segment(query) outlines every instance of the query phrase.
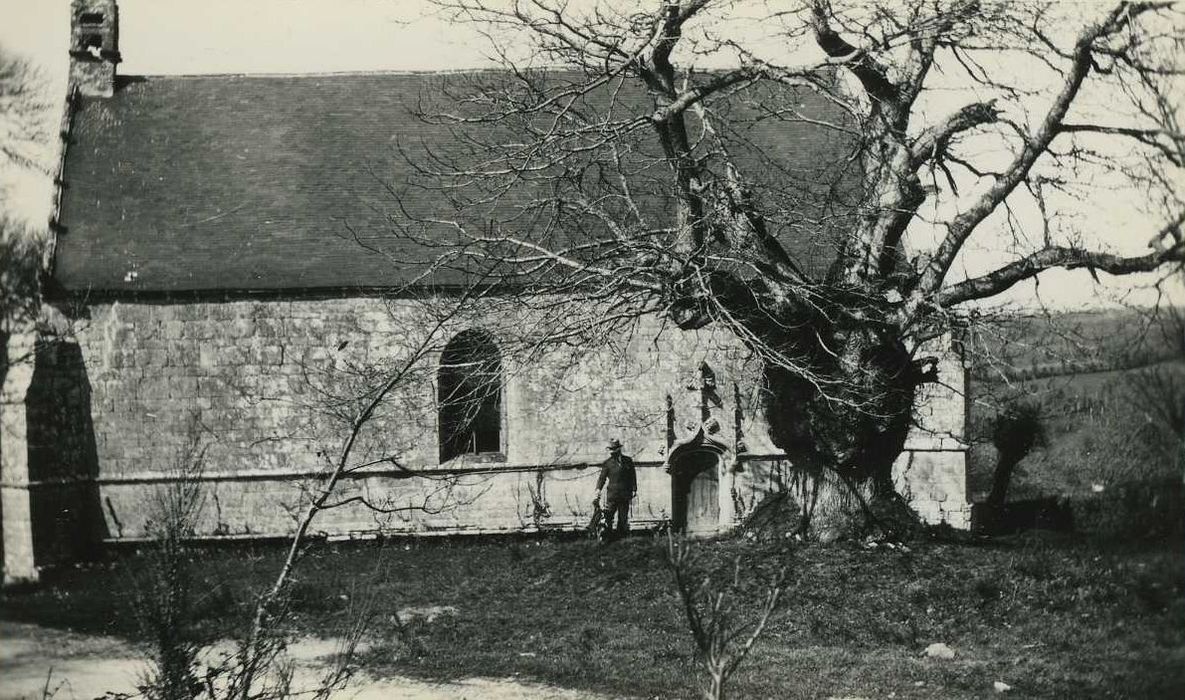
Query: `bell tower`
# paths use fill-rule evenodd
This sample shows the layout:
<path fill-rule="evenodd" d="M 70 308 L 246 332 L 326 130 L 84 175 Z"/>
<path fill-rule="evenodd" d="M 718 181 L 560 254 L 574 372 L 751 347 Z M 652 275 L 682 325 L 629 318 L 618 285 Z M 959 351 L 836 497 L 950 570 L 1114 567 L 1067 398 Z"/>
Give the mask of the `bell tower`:
<path fill-rule="evenodd" d="M 113 96 L 117 64 L 121 61 L 118 46 L 118 8 L 116 0 L 71 0 L 70 82 L 83 96 L 108 97 Z"/>

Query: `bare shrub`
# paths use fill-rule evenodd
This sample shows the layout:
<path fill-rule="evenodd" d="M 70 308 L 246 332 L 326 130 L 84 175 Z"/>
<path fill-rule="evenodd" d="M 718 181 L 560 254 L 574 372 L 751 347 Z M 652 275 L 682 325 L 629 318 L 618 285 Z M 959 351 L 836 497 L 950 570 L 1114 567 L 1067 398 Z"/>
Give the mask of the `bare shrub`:
<path fill-rule="evenodd" d="M 51 104 L 45 89 L 45 76 L 32 64 L 21 57 L 0 47 L 0 165 L 45 172 L 46 148 L 51 132 L 45 119 Z"/>
<path fill-rule="evenodd" d="M 148 700 L 185 700 L 198 696 L 202 687 L 198 674 L 198 656 L 203 645 L 195 634 L 196 604 L 191 567 L 192 552 L 189 544 L 203 504 L 201 481 L 207 447 L 195 421 L 185 445 L 178 450 L 173 477 L 168 483 L 158 486 L 148 500 L 146 530 L 150 541 L 145 550 L 145 567 L 132 586 L 132 611 L 149 648 L 150 668 L 139 688 Z"/>
<path fill-rule="evenodd" d="M 740 560 L 735 561 L 731 579 L 720 581 L 699 570 L 697 557 L 690 543 L 667 532 L 667 561 L 682 603 L 687 625 L 696 645 L 698 657 L 708 676 L 708 682 L 702 693 L 709 700 L 723 700 L 726 696 L 726 684 L 747 657 L 781 603 L 786 586 L 785 568 L 781 569 L 765 588 L 762 605 L 754 617 L 744 619 L 736 603 L 742 584 Z"/>

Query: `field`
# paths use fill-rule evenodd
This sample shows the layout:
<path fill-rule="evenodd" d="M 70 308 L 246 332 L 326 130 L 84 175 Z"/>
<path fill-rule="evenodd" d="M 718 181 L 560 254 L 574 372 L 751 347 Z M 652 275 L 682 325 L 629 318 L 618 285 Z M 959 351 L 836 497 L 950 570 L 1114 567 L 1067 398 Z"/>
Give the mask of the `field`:
<path fill-rule="evenodd" d="M 1002 408 L 1019 402 L 1038 406 L 1044 435 L 1031 454 L 1022 461 L 1012 482 L 1011 498 L 1050 496 L 1080 497 L 1127 483 L 1181 480 L 1181 464 L 1172 457 L 1177 439 L 1164 415 L 1169 409 L 1165 402 L 1185 402 L 1185 360 L 1171 360 L 1133 369 L 1077 373 L 1019 380 L 1007 384 L 982 382 L 972 386 L 971 431 L 972 445 L 969 457 L 969 495 L 972 501 L 981 500 L 990 488 L 997 453 L 991 442 L 991 420 Z M 1147 385 L 1154 387 L 1151 398 L 1140 389 Z"/>
<path fill-rule="evenodd" d="M 985 317 L 972 326 L 966 347 L 972 364 L 972 379 L 980 383 L 1128 369 L 1185 357 L 1185 309 L 1168 307 L 1155 312 L 1131 309 Z"/>
<path fill-rule="evenodd" d="M 1009 406 L 1026 405 L 1037 408 L 1043 433 L 1034 450 L 1020 464 L 1009 491 L 1010 499 L 1061 497 L 1079 499 L 1133 484 L 1160 484 L 1181 480 L 1180 432 L 1185 426 L 1185 323 L 1169 309 L 1154 317 L 1132 311 L 1066 314 L 1013 318 L 977 330 L 968 346 L 972 365 L 969 402 L 970 432 L 969 495 L 974 502 L 987 497 L 997 454 L 991 440 L 993 419 Z"/>
<path fill-rule="evenodd" d="M 1115 547 L 1081 540 L 1026 536 L 987 544 L 920 541 L 903 550 L 839 544 L 827 546 L 725 540 L 698 544 L 703 570 L 731 574 L 734 560 L 742 572 L 738 601 L 747 609 L 755 605 L 762 584 L 778 567 L 788 567 L 790 585 L 785 603 L 734 684 L 734 698 L 814 698 L 835 696 L 945 698 L 989 696 L 995 681 L 1006 682 L 1019 697 L 1181 697 L 1185 689 L 1185 558 L 1177 541 Z M 292 593 L 290 624 L 295 635 L 330 635 L 359 610 L 368 610 L 372 648 L 360 660 L 369 674 L 430 678 L 515 677 L 623 697 L 694 697 L 700 674 L 659 540 L 643 535 L 607 546 L 587 541 L 508 541 L 316 545 L 307 553 Z M 43 587 L 0 594 L 0 614 L 4 619 L 134 639 L 138 634 L 130 602 L 145 560 L 131 551 L 107 561 L 64 571 Z M 203 594 L 196 634 L 208 639 L 231 635 L 246 618 L 252 590 L 264 582 L 279 560 L 275 548 L 257 547 L 197 550 L 190 570 Z M 921 651 L 933 642 L 945 642 L 958 652 L 954 660 L 925 659 Z"/>

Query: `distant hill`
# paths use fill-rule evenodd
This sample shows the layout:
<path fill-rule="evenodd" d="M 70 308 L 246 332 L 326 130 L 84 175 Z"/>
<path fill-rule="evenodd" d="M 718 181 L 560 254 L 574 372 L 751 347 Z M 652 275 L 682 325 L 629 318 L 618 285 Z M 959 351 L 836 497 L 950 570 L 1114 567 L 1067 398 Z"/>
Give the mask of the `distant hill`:
<path fill-rule="evenodd" d="M 1185 356 L 1185 307 L 1156 310 L 1118 310 L 998 317 L 977 322 L 970 330 L 967 349 L 973 379 L 980 381 L 1016 380 L 1140 367 Z"/>

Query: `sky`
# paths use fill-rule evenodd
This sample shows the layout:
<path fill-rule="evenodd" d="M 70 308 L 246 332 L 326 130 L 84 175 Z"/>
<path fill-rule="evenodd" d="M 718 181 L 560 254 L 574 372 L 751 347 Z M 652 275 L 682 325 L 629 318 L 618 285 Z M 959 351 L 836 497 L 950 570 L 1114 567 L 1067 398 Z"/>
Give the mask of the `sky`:
<path fill-rule="evenodd" d="M 133 75 L 235 73 L 318 73 L 344 71 L 464 69 L 491 65 L 486 40 L 471 26 L 447 22 L 436 8 L 424 0 L 120 0 L 120 74 Z M 56 104 L 47 119 L 56 125 L 65 88 L 69 18 L 69 0 L 0 0 L 0 46 L 22 55 L 39 67 Z M 1154 303 L 1157 294 L 1148 287 L 1157 277 L 1151 274 L 1113 280 L 1104 275 L 1102 288 L 1085 272 L 1053 271 L 1042 276 L 1039 283 L 1020 284 L 1003 298 L 1022 307 L 1075 308 L 1113 304 L 1120 299 L 1140 304 Z M 5 209 L 33 222 L 45 221 L 53 194 L 49 177 L 7 177 L 8 195 Z M 1130 218 L 1123 194 L 1100 192 L 1114 201 L 1097 209 L 1109 229 L 1131 229 L 1131 234 L 1114 237 L 1131 254 L 1131 241 L 1145 241 L 1155 224 Z M 968 271 L 994 266 L 999 256 L 994 242 L 986 237 L 964 257 Z M 739 30 L 758 41 L 770 41 L 767 25 L 742 17 Z M 1177 302 L 1185 301 L 1180 285 L 1170 287 Z M 1098 8 L 1083 3 L 1084 11 Z"/>

